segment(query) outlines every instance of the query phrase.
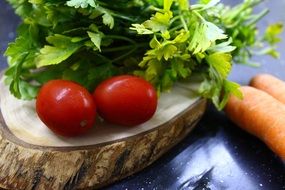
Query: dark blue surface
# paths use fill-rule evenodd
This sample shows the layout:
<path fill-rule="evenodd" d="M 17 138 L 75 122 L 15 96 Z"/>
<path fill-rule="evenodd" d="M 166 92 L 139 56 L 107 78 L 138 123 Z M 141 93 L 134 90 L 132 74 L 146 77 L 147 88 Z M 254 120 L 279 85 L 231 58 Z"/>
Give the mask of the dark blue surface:
<path fill-rule="evenodd" d="M 156 162 L 142 171 L 110 186 L 106 188 L 110 190 L 117 189 L 127 189 L 131 190 L 135 189 L 146 190 L 150 189 L 159 190 L 171 189 L 196 190 L 208 189 L 215 190 L 225 189 L 234 190 L 276 190 L 285 189 L 285 167 L 283 162 L 276 156 L 260 141 L 254 137 L 244 132 L 238 128 L 226 118 L 224 114 L 215 110 L 211 105 L 202 120 L 194 131 L 189 135 L 184 140 Z M 275 60 L 266 56 L 252 58 L 263 65 L 257 69 L 239 65 L 234 66 L 230 79 L 234 80 L 242 84 L 247 84 L 251 77 L 257 73 L 264 72 L 273 74 L 285 80 L 285 43 L 281 42 L 279 50 L 281 54 L 281 60 Z M 15 36 L 15 30 L 16 26 L 19 21 L 9 6 L 2 0 L 0 3 L 0 69 L 6 67 L 6 62 L 2 55 L 7 45 Z M 265 1 L 258 9 L 268 7 L 271 11 L 269 15 L 259 24 L 262 30 L 266 24 L 279 21 L 285 23 L 285 0 L 280 1 Z M 233 0 L 227 0 L 226 3 L 240 2 Z M 283 33 L 281 38 L 285 39 L 285 34 Z"/>

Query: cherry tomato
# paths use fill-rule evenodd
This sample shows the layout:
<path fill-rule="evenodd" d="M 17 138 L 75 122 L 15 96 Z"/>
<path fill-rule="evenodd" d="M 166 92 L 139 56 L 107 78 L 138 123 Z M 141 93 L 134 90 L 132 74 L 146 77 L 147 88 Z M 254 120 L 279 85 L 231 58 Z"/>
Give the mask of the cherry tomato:
<path fill-rule="evenodd" d="M 154 114 L 156 110 L 157 106 L 157 98 L 156 91 L 150 83 L 143 79 L 138 77 L 127 75 L 122 75 L 120 76 L 113 77 L 102 82 L 95 90 L 93 94 L 99 115 L 108 122 L 120 125 L 128 126 L 132 126 L 140 124 L 150 119 Z"/>
<path fill-rule="evenodd" d="M 96 116 L 96 110 L 94 100 L 91 94 L 83 87 L 76 83 L 70 81 L 62 80 L 51 80 L 44 85 L 40 90 L 36 102 L 36 110 L 39 117 L 46 125 L 50 129 L 55 133 L 62 136 L 75 136 L 80 135 L 87 132 L 94 125 Z"/>

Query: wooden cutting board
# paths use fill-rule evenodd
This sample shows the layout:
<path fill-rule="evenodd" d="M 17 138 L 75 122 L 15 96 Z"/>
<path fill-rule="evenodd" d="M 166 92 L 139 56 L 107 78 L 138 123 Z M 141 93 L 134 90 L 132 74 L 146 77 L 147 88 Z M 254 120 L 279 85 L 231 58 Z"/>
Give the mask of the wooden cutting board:
<path fill-rule="evenodd" d="M 177 84 L 170 93 L 163 93 L 159 100 L 158 108 L 153 118 L 142 125 L 131 127 L 113 126 L 98 119 L 96 125 L 89 133 L 84 136 L 73 138 L 63 138 L 52 133 L 39 119 L 35 111 L 35 102 L 19 100 L 13 97 L 9 92 L 8 87 L 4 85 L 2 76 L 0 83 L 0 105 L 1 109 L 0 116 L 0 187 L 7 189 L 41 189 L 45 190 L 52 189 L 90 189 L 99 188 L 114 182 L 141 170 L 152 163 L 165 153 L 172 147 L 183 139 L 195 126 L 205 111 L 206 105 L 206 100 L 197 97 L 196 98 L 191 89 L 196 88 L 195 84 Z"/>

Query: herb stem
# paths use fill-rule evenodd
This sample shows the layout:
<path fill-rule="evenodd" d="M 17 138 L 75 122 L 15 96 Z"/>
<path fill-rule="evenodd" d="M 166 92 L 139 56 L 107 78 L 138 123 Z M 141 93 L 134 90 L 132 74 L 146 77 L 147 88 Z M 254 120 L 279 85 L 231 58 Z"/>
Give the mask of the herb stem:
<path fill-rule="evenodd" d="M 171 26 L 176 20 L 180 19 L 180 16 L 178 15 L 174 17 L 170 20 L 169 26 Z"/>
<path fill-rule="evenodd" d="M 150 7 L 149 5 L 149 10 L 155 11 L 158 12 L 162 12 L 162 9 L 156 8 L 155 6 L 151 5 Z"/>
<path fill-rule="evenodd" d="M 179 25 L 174 27 L 169 30 L 169 32 L 172 32 L 177 30 L 183 27 L 183 25 L 181 24 Z"/>
<path fill-rule="evenodd" d="M 127 50 L 125 49 L 129 49 L 135 46 L 133 45 L 125 45 L 127 46 L 122 46 L 111 48 L 102 49 L 102 52 L 105 53 L 113 52 Z"/>
<path fill-rule="evenodd" d="M 115 17 L 120 18 L 124 20 L 130 21 L 131 22 L 135 22 L 135 19 L 133 19 L 127 16 L 120 14 L 114 13 L 116 12 L 111 12 L 111 15 Z"/>
<path fill-rule="evenodd" d="M 106 62 L 111 63 L 112 61 L 103 55 L 99 53 L 95 52 L 93 53 L 104 60 L 106 60 Z"/>
<path fill-rule="evenodd" d="M 136 51 L 137 47 L 136 47 L 132 49 L 126 53 L 110 61 L 113 62 L 111 63 L 117 62 L 125 58 L 130 55 L 134 52 Z"/>
<path fill-rule="evenodd" d="M 148 43 L 140 43 L 142 44 L 130 45 L 122 46 L 111 48 L 102 49 L 102 52 L 105 53 L 120 51 L 122 51 L 128 49 L 143 47 L 148 46 Z"/>
<path fill-rule="evenodd" d="M 201 9 L 206 5 L 201 4 L 197 4 L 195 5 L 191 5 L 190 8 L 192 10 Z"/>
<path fill-rule="evenodd" d="M 250 26 L 257 23 L 259 20 L 269 13 L 269 10 L 267 9 L 265 10 L 264 10 L 260 13 L 259 14 L 254 16 L 252 20 L 248 23 L 247 22 L 247 26 Z"/>
<path fill-rule="evenodd" d="M 197 17 L 201 19 L 201 21 L 206 22 L 206 20 L 196 11 L 192 11 Z"/>
<path fill-rule="evenodd" d="M 188 32 L 189 31 L 185 20 L 183 16 L 181 15 L 180 14 L 180 19 L 182 23 L 185 30 L 186 31 Z"/>
<path fill-rule="evenodd" d="M 118 35 L 105 35 L 106 38 L 116 39 L 121 40 L 127 41 L 133 44 L 135 44 L 137 43 L 133 40 L 127 37 L 122 36 Z"/>

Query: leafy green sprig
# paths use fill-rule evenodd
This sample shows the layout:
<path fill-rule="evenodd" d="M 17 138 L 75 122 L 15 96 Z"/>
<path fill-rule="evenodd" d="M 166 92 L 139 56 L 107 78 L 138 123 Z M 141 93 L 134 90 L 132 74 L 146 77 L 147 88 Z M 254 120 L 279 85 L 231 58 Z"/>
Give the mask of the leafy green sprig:
<path fill-rule="evenodd" d="M 240 97 L 239 85 L 226 79 L 231 70 L 233 60 L 236 62 L 247 63 L 257 46 L 263 49 L 257 53 L 268 54 L 278 58 L 275 45 L 280 41 L 278 36 L 282 30 L 282 24 L 276 24 L 269 27 L 262 38 L 257 39 L 257 33 L 256 22 L 264 16 L 268 11 L 254 14 L 253 9 L 261 0 L 246 0 L 233 8 L 223 4 L 218 0 L 201 0 L 192 5 L 188 0 L 72 0 L 65 1 L 51 0 L 8 0 L 23 21 L 18 30 L 18 36 L 14 42 L 10 44 L 5 54 L 9 61 L 9 67 L 6 72 L 6 81 L 10 86 L 11 93 L 18 98 L 27 99 L 32 99 L 36 97 L 39 87 L 50 79 L 61 78 L 76 81 L 92 91 L 99 82 L 111 76 L 127 73 L 142 76 L 157 88 L 158 92 L 170 90 L 177 81 L 185 80 L 195 76 L 200 77 L 200 87 L 197 92 L 200 96 L 211 99 L 218 109 L 222 109 L 226 103 L 230 94 Z M 263 48 L 265 43 L 270 45 Z"/>

